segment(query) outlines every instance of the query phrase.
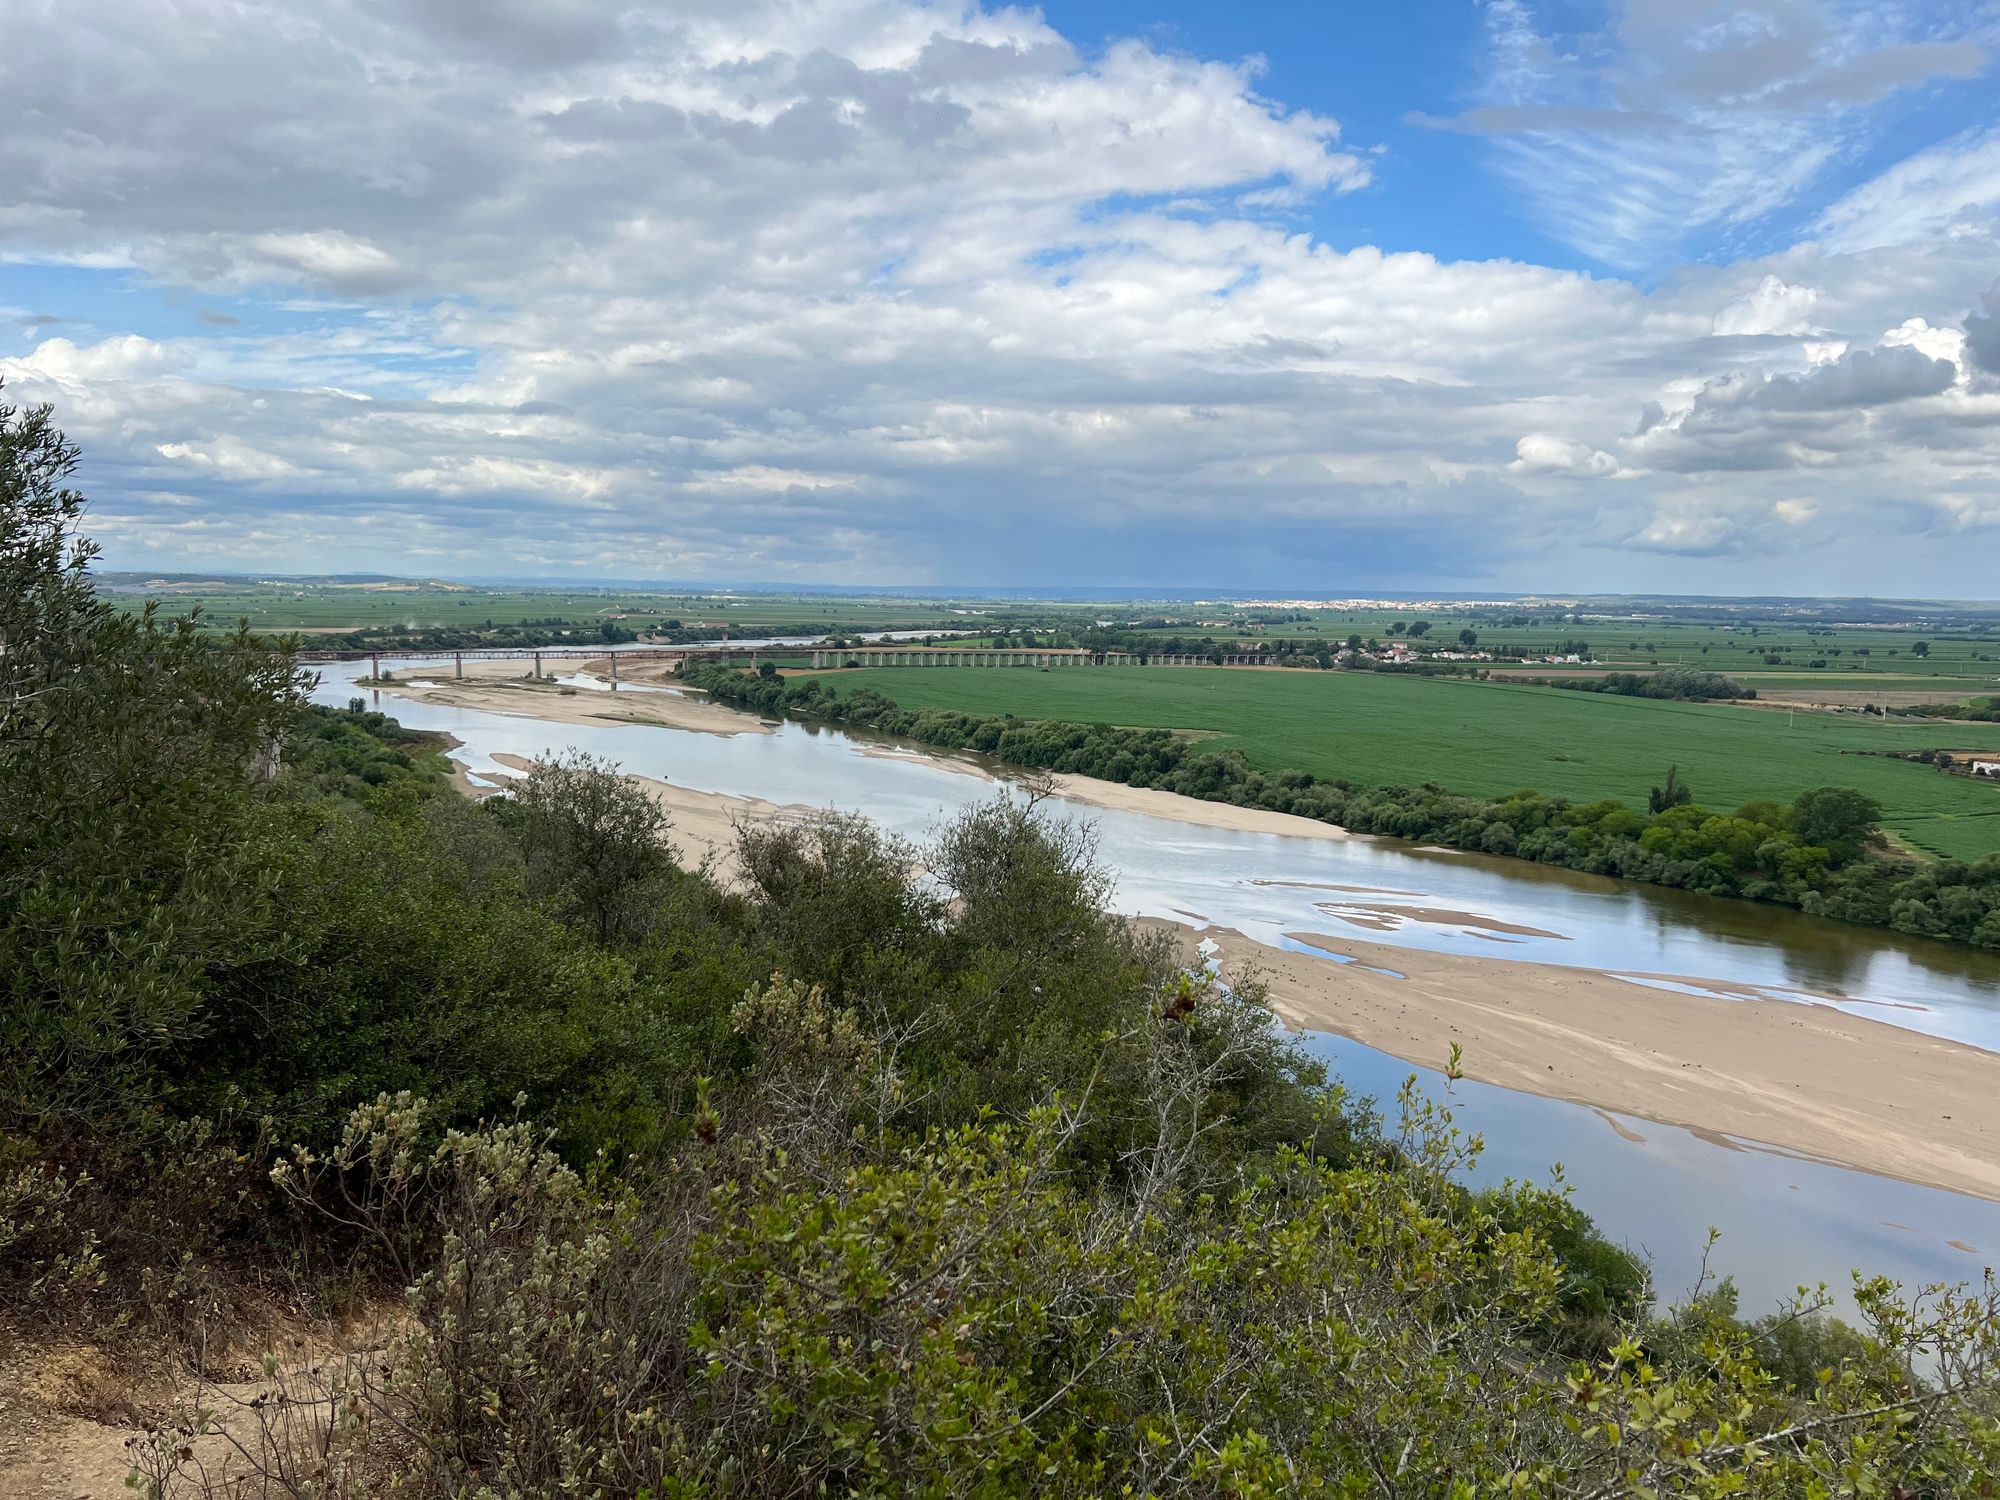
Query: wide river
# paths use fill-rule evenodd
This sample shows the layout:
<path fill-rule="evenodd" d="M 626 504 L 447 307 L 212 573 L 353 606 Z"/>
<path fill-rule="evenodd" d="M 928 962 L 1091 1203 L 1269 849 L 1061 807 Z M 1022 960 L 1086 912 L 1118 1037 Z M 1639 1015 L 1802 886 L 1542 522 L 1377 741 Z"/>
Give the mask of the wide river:
<path fill-rule="evenodd" d="M 1674 975 L 1697 990 L 1714 980 L 1800 1003 L 1822 1003 L 2000 1052 L 2000 957 L 1762 907 L 1600 879 L 1528 864 L 1370 839 L 1337 840 L 1224 830 L 1153 815 L 1077 805 L 1076 815 L 1096 824 L 1101 857 L 1119 876 L 1115 904 L 1127 913 L 1229 927 L 1277 947 L 1297 948 L 1284 933 L 1314 931 L 1499 960 L 1530 959 L 1631 975 Z M 1976 1278 L 2000 1257 L 2000 1204 L 1815 1162 L 1762 1146 L 1462 1080 L 1448 1089 L 1460 1123 L 1483 1134 L 1487 1148 L 1474 1180 L 1546 1179 L 1555 1163 L 1600 1227 L 1650 1257 L 1664 1297 L 1683 1292 L 1699 1274 L 1708 1227 L 1722 1231 L 1707 1268 L 1736 1278 L 1746 1310 L 1765 1308 L 1805 1282 L 1844 1288 L 1856 1267 L 1916 1283 Z M 412 727 L 453 733 L 474 776 L 505 780 L 496 753 L 535 757 L 572 747 L 615 760 L 626 770 L 696 790 L 861 812 L 895 833 L 918 838 L 946 815 L 992 793 L 991 782 L 914 747 L 901 754 L 835 730 L 785 723 L 769 734 L 712 735 L 646 725 L 567 725 L 387 696 L 378 705 Z M 1309 1033 L 1306 1043 L 1331 1061 L 1353 1090 L 1389 1100 L 1412 1071 L 1440 1097 L 1446 1085 L 1437 1073 L 1338 1037 Z M 366 663 L 325 665 L 315 698 L 338 705 L 356 696 Z M 437 666 L 383 661 L 409 678 Z M 1650 982 L 1633 981 L 1632 1004 L 1645 1005 Z"/>

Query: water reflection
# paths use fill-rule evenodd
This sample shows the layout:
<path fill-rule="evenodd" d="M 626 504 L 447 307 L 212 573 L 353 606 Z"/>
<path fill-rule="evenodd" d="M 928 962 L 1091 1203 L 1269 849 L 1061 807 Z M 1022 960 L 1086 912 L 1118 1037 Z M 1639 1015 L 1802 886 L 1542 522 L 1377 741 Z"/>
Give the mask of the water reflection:
<path fill-rule="evenodd" d="M 1979 1279 L 2000 1253 L 2000 1205 L 1828 1165 L 1761 1146 L 1463 1080 L 1448 1085 L 1443 1076 L 1343 1038 L 1308 1033 L 1303 1045 L 1326 1060 L 1356 1094 L 1371 1095 L 1391 1108 L 1404 1079 L 1415 1074 L 1430 1097 L 1448 1101 L 1461 1128 L 1482 1133 L 1487 1148 L 1470 1181 L 1489 1186 L 1510 1177 L 1546 1182 L 1559 1161 L 1579 1203 L 1605 1230 L 1649 1259 L 1663 1300 L 1683 1298 L 1701 1276 L 1708 1228 L 1722 1233 L 1707 1270 L 1735 1278 L 1746 1315 L 1764 1311 L 1806 1283 L 1845 1292 L 1853 1270 L 1890 1275 L 1909 1285 Z"/>

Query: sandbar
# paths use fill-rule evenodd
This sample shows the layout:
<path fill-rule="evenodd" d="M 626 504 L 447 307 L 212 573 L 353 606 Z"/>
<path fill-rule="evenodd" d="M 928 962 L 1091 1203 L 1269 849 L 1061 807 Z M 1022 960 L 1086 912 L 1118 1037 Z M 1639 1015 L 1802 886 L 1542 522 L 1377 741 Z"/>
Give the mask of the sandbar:
<path fill-rule="evenodd" d="M 746 733 L 771 733 L 772 726 L 755 716 L 674 691 L 626 693 L 561 686 L 552 680 L 532 680 L 520 660 L 466 662 L 464 679 L 451 676 L 451 663 L 442 663 L 442 674 L 405 668 L 395 681 L 364 684 L 387 694 L 444 705 L 570 724 L 615 723 L 651 725 L 724 736 Z M 572 669 L 578 664 L 566 661 L 562 666 Z M 581 663 L 587 669 L 600 663 Z"/>
<path fill-rule="evenodd" d="M 1336 1033 L 1397 1057 L 1439 1069 L 1459 1043 L 1464 1074 L 1482 1082 L 1714 1134 L 1738 1136 L 1836 1164 L 1993 1200 L 2000 1192 L 2000 1054 L 1820 1005 L 1754 996 L 1738 999 L 1640 987 L 1611 973 L 1515 960 L 1434 953 L 1321 933 L 1287 935 L 1336 958 L 1275 949 L 1231 930 L 1141 919 L 1178 935 L 1190 956 L 1203 938 L 1216 943 L 1222 964 L 1256 971 L 1268 986 L 1271 1007 L 1291 1027 Z M 1401 979 L 1362 967 L 1393 964 Z"/>

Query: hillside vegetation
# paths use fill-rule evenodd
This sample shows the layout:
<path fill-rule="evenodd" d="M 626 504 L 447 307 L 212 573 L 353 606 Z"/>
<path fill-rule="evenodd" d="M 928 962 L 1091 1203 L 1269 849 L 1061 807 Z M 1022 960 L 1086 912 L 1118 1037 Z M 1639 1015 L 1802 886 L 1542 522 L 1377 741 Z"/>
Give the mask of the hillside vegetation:
<path fill-rule="evenodd" d="M 1831 1323 L 1813 1301 L 1745 1320 L 1724 1286 L 1671 1310 L 1650 1307 L 1641 1263 L 1600 1238 L 1562 1195 L 1523 1184 L 1471 1195 L 1455 1179 L 1473 1151 L 1440 1107 L 1408 1091 L 1377 1119 L 1278 1035 L 1253 986 L 1180 971 L 1168 947 L 1107 916 L 1089 831 L 997 799 L 942 825 L 921 851 L 840 816 L 743 834 L 737 885 L 680 865 L 656 805 L 607 767 L 577 758 L 538 766 L 510 796 L 475 806 L 447 790 L 426 744 L 370 713 L 307 708 L 288 655 L 96 600 L 68 448 L 42 411 L 0 413 L 0 1309 L 30 1336 L 83 1328 L 215 1369 L 254 1305 L 280 1295 L 312 1311 L 397 1294 L 407 1314 L 387 1345 L 271 1371 L 240 1450 L 211 1463 L 200 1414 L 160 1412 L 132 1455 L 140 1492 L 172 1496 L 1228 1495 L 1481 1496 L 1966 1495 L 2000 1467 L 2000 1311 L 1992 1291 L 1859 1286 L 1865 1327 Z"/>

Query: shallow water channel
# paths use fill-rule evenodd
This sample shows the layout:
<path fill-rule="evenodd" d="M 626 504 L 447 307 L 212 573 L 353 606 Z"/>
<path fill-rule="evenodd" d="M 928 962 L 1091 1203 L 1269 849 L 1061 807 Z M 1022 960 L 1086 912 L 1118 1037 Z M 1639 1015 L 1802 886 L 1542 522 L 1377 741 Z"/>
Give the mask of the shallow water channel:
<path fill-rule="evenodd" d="M 1077 805 L 1074 812 L 1097 826 L 1101 859 L 1119 875 L 1115 904 L 1125 912 L 1228 927 L 1275 946 L 1298 948 L 1284 933 L 1313 932 L 1502 960 L 1529 959 L 1639 976 L 1671 975 L 1675 986 L 1720 982 L 1803 1003 L 1821 1003 L 2000 1052 L 2000 957 L 1805 917 L 1794 912 L 1605 880 L 1529 864 L 1371 839 L 1342 840 L 1226 830 L 1145 814 Z M 1546 1177 L 1559 1161 L 1580 1205 L 1608 1232 L 1651 1257 L 1663 1296 L 1675 1296 L 1696 1280 L 1709 1225 L 1723 1232 L 1708 1269 L 1736 1277 L 1746 1310 L 1762 1309 L 1806 1282 L 1845 1286 L 1854 1267 L 1918 1282 L 1975 1278 L 2000 1259 L 2000 1204 L 1835 1167 L 1764 1147 L 1462 1080 L 1449 1090 L 1461 1124 L 1482 1132 L 1488 1148 L 1475 1177 Z M 377 705 L 412 727 L 453 733 L 473 775 L 505 779 L 495 754 L 535 757 L 571 747 L 616 760 L 626 770 L 697 790 L 862 812 L 892 832 L 919 838 L 942 817 L 993 792 L 975 765 L 796 723 L 730 737 L 642 725 L 568 725 L 389 696 Z M 1336 1036 L 1307 1036 L 1355 1091 L 1389 1099 L 1413 1070 L 1437 1096 L 1445 1092 L 1439 1075 Z M 355 697 L 365 663 L 325 666 L 316 699 L 337 705 Z M 1632 1004 L 1647 1003 L 1647 985 L 1633 982 Z"/>

